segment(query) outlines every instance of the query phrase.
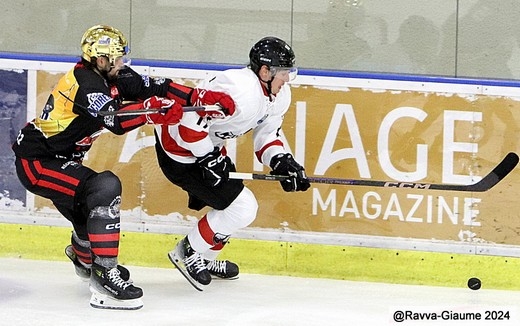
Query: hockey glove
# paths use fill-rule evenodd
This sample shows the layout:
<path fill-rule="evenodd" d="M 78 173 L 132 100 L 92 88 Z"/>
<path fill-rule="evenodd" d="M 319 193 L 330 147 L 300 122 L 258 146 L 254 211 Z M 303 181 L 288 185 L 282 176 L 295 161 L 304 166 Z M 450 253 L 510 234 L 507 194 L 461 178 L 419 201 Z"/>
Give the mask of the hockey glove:
<path fill-rule="evenodd" d="M 304 168 L 296 162 L 291 154 L 286 153 L 284 154 L 279 154 L 275 156 L 271 159 L 270 166 L 272 169 L 271 174 L 276 175 L 289 176 L 289 178 L 280 181 L 283 189 L 287 192 L 302 191 L 306 191 L 310 187 L 310 183 L 306 176 Z"/>
<path fill-rule="evenodd" d="M 193 91 L 191 98 L 191 102 L 196 106 L 201 105 L 213 105 L 218 104 L 221 108 L 221 110 L 203 111 L 197 112 L 200 116 L 204 117 L 208 116 L 214 118 L 222 118 L 226 116 L 230 116 L 234 114 L 235 110 L 235 104 L 233 100 L 230 96 L 226 94 L 221 92 L 217 92 L 208 90 L 195 88 Z"/>
<path fill-rule="evenodd" d="M 177 103 L 174 100 L 153 96 L 143 101 L 143 108 L 147 110 L 152 109 L 156 109 L 161 110 L 161 112 L 146 114 L 145 116 L 148 124 L 177 124 L 183 116 L 183 110 L 182 106 Z"/>
<path fill-rule="evenodd" d="M 201 167 L 203 174 L 203 178 L 206 182 L 206 183 L 212 187 L 217 187 L 228 181 L 229 177 L 229 173 L 233 165 L 229 157 L 222 155 L 219 148 L 215 147 L 213 151 L 209 153 L 204 156 L 197 159 L 196 163 Z"/>

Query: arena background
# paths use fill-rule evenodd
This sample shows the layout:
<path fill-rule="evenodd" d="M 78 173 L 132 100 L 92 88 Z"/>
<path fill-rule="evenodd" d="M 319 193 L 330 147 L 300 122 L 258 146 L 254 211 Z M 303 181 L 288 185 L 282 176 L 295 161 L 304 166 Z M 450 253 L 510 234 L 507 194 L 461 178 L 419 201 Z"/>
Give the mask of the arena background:
<path fill-rule="evenodd" d="M 507 18 L 519 9 L 514 1 L 443 1 L 445 6 L 421 1 L 398 1 L 390 8 L 381 1 L 295 1 L 262 3 L 257 9 L 232 1 L 219 2 L 219 8 L 209 8 L 207 2 L 195 1 L 188 8 L 182 2 L 162 1 L 144 5 L 134 1 L 64 3 L 43 20 L 36 14 L 43 6 L 56 7 L 60 2 L 43 1 L 36 3 L 7 3 L 4 24 L 7 31 L 1 41 L 0 90 L 2 107 L 1 180 L 0 206 L 3 238 L 0 253 L 62 260 L 61 250 L 67 244 L 70 229 L 48 201 L 26 194 L 14 175 L 10 145 L 22 125 L 41 110 L 51 87 L 77 58 L 79 39 L 86 28 L 101 21 L 121 28 L 131 39 L 133 64 L 141 73 L 172 78 L 192 86 L 215 71 L 246 63 L 250 45 L 269 33 L 290 40 L 297 54 L 301 74 L 292 85 L 293 103 L 284 123 L 285 135 L 296 157 L 304 163 L 309 174 L 318 176 L 446 183 L 473 183 L 492 169 L 508 151 L 518 151 L 518 93 L 515 78 L 518 73 L 516 19 Z M 285 194 L 276 183 L 256 181 L 247 183 L 260 201 L 259 217 L 250 228 L 239 232 L 226 254 L 241 263 L 245 271 L 459 286 L 467 273 L 501 274 L 504 278 L 487 283 L 495 287 L 519 287 L 515 275 L 519 246 L 516 206 L 518 175 L 516 170 L 492 190 L 479 194 L 429 191 L 416 191 L 316 185 L 303 194 Z M 124 187 L 122 259 L 135 264 L 162 265 L 177 236 L 189 229 L 201 214 L 185 208 L 186 196 L 167 182 L 156 166 L 149 126 L 121 137 L 103 133 L 84 163 L 98 170 L 110 169 L 122 178 Z M 250 136 L 228 145 L 241 171 L 260 171 L 251 151 Z M 232 22 L 221 18 L 227 15 L 240 18 Z M 499 17 L 504 24 L 491 25 Z M 268 3 L 273 10 L 260 10 Z"/>

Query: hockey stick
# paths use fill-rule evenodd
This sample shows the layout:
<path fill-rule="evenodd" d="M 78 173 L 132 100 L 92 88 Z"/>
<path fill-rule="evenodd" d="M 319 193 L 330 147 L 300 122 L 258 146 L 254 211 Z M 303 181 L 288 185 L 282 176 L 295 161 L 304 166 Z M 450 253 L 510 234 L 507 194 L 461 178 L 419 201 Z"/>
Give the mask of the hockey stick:
<path fill-rule="evenodd" d="M 156 113 L 159 113 L 163 111 L 162 109 L 142 109 L 144 110 L 114 111 L 100 111 L 97 113 L 101 116 L 121 116 L 140 115 Z M 204 106 L 183 106 L 183 112 L 206 111 L 221 111 L 222 107 L 218 105 L 206 105 Z M 67 100 L 71 102 L 84 110 L 88 111 L 88 108 L 74 101 L 60 91 L 57 92 L 61 95 Z"/>
<path fill-rule="evenodd" d="M 388 181 L 367 180 L 345 179 L 318 177 L 310 177 L 308 178 L 311 183 L 333 184 L 340 185 L 363 186 L 394 188 L 409 188 L 425 190 L 438 190 L 453 191 L 476 192 L 483 192 L 489 190 L 510 173 L 516 166 L 519 161 L 519 157 L 516 153 L 510 152 L 505 157 L 492 171 L 476 183 L 467 185 L 441 184 L 415 183 L 410 182 Z M 242 173 L 230 172 L 230 179 L 255 180 L 281 181 L 290 177 L 286 176 L 248 173 Z"/>
<path fill-rule="evenodd" d="M 97 113 L 101 116 L 119 116 L 140 115 L 156 113 L 159 113 L 163 111 L 162 109 L 147 109 L 149 110 L 142 109 L 144 110 L 114 111 L 100 111 Z M 183 106 L 183 112 L 191 112 L 198 111 L 196 112 L 209 111 L 219 111 L 223 109 L 218 105 L 206 105 L 204 106 Z"/>

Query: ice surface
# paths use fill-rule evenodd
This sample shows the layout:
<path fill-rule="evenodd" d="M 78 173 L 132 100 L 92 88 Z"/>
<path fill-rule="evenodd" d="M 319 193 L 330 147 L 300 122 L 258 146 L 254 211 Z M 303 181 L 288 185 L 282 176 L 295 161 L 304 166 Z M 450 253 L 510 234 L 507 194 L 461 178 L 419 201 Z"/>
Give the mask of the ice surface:
<path fill-rule="evenodd" d="M 492 325 L 519 325 L 520 292 L 491 290 L 482 289 L 477 291 L 461 288 L 433 287 L 290 277 L 242 274 L 238 280 L 231 281 L 215 280 L 202 292 L 195 291 L 175 269 L 150 268 L 129 266 L 135 284 L 144 289 L 144 307 L 136 311 L 119 311 L 94 309 L 89 306 L 90 293 L 87 282 L 82 282 L 75 274 L 72 264 L 68 262 L 42 261 L 12 258 L 0 258 L 0 325 L 91 325 L 119 325 L 123 326 L 138 325 L 154 326 L 159 325 L 239 325 L 243 326 L 256 325 L 268 326 L 275 325 L 424 325 Z M 456 312 L 483 312 L 490 309 L 500 310 L 509 309 L 512 313 L 508 321 L 439 321 L 433 322 L 407 321 L 400 323 L 393 321 L 393 312 L 399 309 L 429 312 L 439 312 L 445 310 Z"/>

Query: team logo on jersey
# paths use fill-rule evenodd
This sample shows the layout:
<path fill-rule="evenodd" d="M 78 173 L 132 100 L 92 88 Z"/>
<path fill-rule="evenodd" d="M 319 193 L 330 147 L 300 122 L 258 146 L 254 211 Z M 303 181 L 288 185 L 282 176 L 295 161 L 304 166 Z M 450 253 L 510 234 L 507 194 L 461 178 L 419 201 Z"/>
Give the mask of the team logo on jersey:
<path fill-rule="evenodd" d="M 93 116 L 97 116 L 97 114 L 105 105 L 111 101 L 112 101 L 112 98 L 102 93 L 88 93 L 87 96 L 89 102 L 88 109 L 89 113 L 93 115 Z"/>
<path fill-rule="evenodd" d="M 51 111 L 53 111 L 54 107 L 54 98 L 52 94 L 51 94 L 48 99 L 46 103 L 40 116 L 40 119 L 44 120 L 48 120 L 50 116 Z"/>
<path fill-rule="evenodd" d="M 148 88 L 150 85 L 150 80 L 149 76 L 143 75 L 141 76 L 145 86 L 146 87 Z"/>
<path fill-rule="evenodd" d="M 109 127 L 113 127 L 115 124 L 114 122 L 115 116 L 111 115 L 109 115 L 104 117 L 104 124 Z M 112 105 L 110 105 L 107 110 L 109 112 L 115 111 L 115 110 Z"/>

